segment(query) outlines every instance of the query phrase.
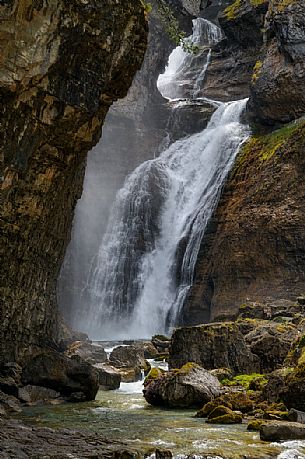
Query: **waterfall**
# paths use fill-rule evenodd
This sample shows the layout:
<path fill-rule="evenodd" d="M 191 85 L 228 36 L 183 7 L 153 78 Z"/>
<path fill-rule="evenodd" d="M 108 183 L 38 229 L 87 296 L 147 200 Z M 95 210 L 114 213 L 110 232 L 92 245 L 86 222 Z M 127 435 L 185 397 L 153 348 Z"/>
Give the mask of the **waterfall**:
<path fill-rule="evenodd" d="M 222 32 L 220 28 L 208 20 L 202 18 L 193 19 L 193 35 L 186 40 L 198 51 L 194 54 L 184 51 L 183 45 L 177 47 L 170 56 L 168 64 L 164 73 L 160 75 L 157 84 L 160 92 L 166 99 L 172 99 L 186 97 L 194 98 L 198 96 L 203 81 L 211 59 L 211 46 L 220 41 L 222 37 Z"/>
<path fill-rule="evenodd" d="M 128 337 L 138 338 L 148 337 L 157 332 L 164 332 L 166 323 L 175 324 L 187 293 L 192 284 L 195 265 L 201 241 L 208 221 L 217 204 L 222 187 L 240 146 L 248 136 L 248 129 L 240 123 L 239 119 L 247 100 L 220 104 L 204 131 L 174 143 L 157 158 L 143 163 L 127 178 L 123 187 L 118 193 L 106 233 L 98 253 L 93 261 L 83 301 L 88 303 L 85 308 L 86 314 L 83 318 L 83 328 L 87 329 L 91 337 L 104 339 Z"/>

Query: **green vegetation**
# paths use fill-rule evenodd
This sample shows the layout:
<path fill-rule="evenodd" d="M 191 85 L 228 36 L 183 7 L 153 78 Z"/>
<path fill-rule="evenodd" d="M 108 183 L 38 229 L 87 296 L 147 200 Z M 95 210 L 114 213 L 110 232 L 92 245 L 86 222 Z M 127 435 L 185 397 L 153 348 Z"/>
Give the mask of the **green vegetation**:
<path fill-rule="evenodd" d="M 252 82 L 255 83 L 255 81 L 259 78 L 263 64 L 261 61 L 257 61 L 253 69 Z"/>
<path fill-rule="evenodd" d="M 243 2 L 243 0 L 236 0 L 223 11 L 225 15 L 228 20 L 234 20 L 237 16 L 242 6 Z M 259 6 L 267 2 L 265 1 L 267 0 L 249 0 L 250 4 L 255 7 Z M 291 0 L 289 1 L 293 1 L 295 0 Z"/>
<path fill-rule="evenodd" d="M 232 20 L 236 18 L 239 11 L 241 7 L 241 0 L 236 0 L 224 10 L 224 13 L 226 17 L 228 20 Z"/>
<path fill-rule="evenodd" d="M 304 120 L 300 121 L 294 122 L 279 129 L 269 134 L 265 135 L 255 135 L 250 138 L 243 147 L 240 154 L 236 164 L 235 170 L 237 171 L 246 161 L 249 157 L 254 155 L 259 158 L 262 162 L 270 160 L 285 143 L 300 129 L 300 130 L 305 128 L 305 124 Z"/>
<path fill-rule="evenodd" d="M 140 0 L 146 14 L 147 12 L 147 14 L 150 13 L 152 10 L 152 5 L 144 0 Z"/>
<path fill-rule="evenodd" d="M 251 389 L 250 388 L 251 383 L 258 382 L 255 380 L 259 380 L 260 385 L 264 385 L 268 382 L 264 375 L 260 374 L 252 373 L 254 374 L 246 375 L 247 374 L 238 375 L 232 378 L 232 380 L 226 379 L 225 379 L 220 382 L 224 385 L 229 386 L 241 386 L 245 388 L 247 390 Z"/>

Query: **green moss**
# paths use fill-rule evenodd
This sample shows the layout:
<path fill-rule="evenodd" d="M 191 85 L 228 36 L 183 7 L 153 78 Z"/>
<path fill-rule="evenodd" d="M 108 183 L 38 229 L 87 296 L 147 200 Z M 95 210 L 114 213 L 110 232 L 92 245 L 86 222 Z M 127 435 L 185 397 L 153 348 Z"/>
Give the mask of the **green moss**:
<path fill-rule="evenodd" d="M 236 0 L 224 10 L 224 13 L 226 17 L 228 20 L 232 20 L 236 18 L 239 11 L 241 7 L 241 0 Z"/>
<path fill-rule="evenodd" d="M 229 20 L 234 20 L 237 16 L 242 6 L 242 0 L 236 0 L 224 10 L 225 17 Z M 259 6 L 267 2 L 265 1 L 267 0 L 250 0 L 250 4 L 255 7 Z"/>
<path fill-rule="evenodd" d="M 253 69 L 252 82 L 255 83 L 255 81 L 259 78 L 263 64 L 262 61 L 257 61 Z"/>
<path fill-rule="evenodd" d="M 295 122 L 281 128 L 269 134 L 265 135 L 255 135 L 250 138 L 243 147 L 236 163 L 235 172 L 244 164 L 251 154 L 255 153 L 257 155 L 261 162 L 267 161 L 272 158 L 283 145 L 300 129 L 304 129 L 305 125 L 304 119 L 301 121 Z"/>
<path fill-rule="evenodd" d="M 241 386 L 245 388 L 247 391 L 249 388 L 251 383 L 257 379 L 260 379 L 260 382 L 262 382 L 262 384 L 267 384 L 267 380 L 264 375 L 253 373 L 255 374 L 248 375 L 242 374 L 244 375 L 239 375 L 235 376 L 232 380 L 225 379 L 221 381 L 222 384 L 228 386 Z"/>
<path fill-rule="evenodd" d="M 266 424 L 266 421 L 262 420 L 254 420 L 250 421 L 247 427 L 247 430 L 250 431 L 260 431 L 261 426 Z"/>
<path fill-rule="evenodd" d="M 161 369 L 157 368 L 151 368 L 151 369 L 146 377 L 144 381 L 144 386 L 145 386 L 150 382 L 157 379 L 161 376 L 164 375 L 165 371 Z"/>
<path fill-rule="evenodd" d="M 199 368 L 199 365 L 193 362 L 188 362 L 179 369 L 178 370 L 179 373 L 184 374 L 188 374 L 191 370 L 195 368 Z"/>
<path fill-rule="evenodd" d="M 209 423 L 214 424 L 235 424 L 242 423 L 242 415 L 237 413 L 231 412 L 233 413 L 223 415 L 212 419 L 209 419 L 205 422 Z"/>

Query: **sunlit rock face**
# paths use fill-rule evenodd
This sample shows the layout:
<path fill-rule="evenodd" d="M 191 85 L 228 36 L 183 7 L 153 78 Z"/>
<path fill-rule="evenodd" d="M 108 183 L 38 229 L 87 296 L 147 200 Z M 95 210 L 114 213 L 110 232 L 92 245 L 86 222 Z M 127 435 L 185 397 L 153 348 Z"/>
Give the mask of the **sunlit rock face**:
<path fill-rule="evenodd" d="M 94 3 L 80 0 L 50 2 L 46 1 L 17 0 L 0 2 L 0 41 L 1 45 L 0 66 L 0 91 L 1 97 L 0 126 L 2 170 L 1 245 L 1 314 L 0 339 L 2 344 L 1 359 L 13 359 L 40 346 L 49 345 L 56 341 L 58 330 L 58 319 L 55 295 L 55 287 L 59 269 L 69 237 L 74 206 L 81 193 L 86 153 L 98 141 L 105 116 L 113 101 L 125 96 L 136 71 L 141 65 L 146 46 L 147 27 L 140 0 L 99 0 Z"/>

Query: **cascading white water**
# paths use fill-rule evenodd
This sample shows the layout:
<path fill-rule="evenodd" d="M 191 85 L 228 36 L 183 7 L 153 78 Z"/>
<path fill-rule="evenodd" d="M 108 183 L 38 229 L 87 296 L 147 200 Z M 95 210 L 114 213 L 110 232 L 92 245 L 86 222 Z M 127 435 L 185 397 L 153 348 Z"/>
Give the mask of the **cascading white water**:
<path fill-rule="evenodd" d="M 187 96 L 196 98 L 199 92 L 211 59 L 211 51 L 210 47 L 220 41 L 222 37 L 222 31 L 218 26 L 207 20 L 202 18 L 193 19 L 193 35 L 186 40 L 198 51 L 195 54 L 184 51 L 183 46 L 179 46 L 174 50 L 170 56 L 168 64 L 164 73 L 160 75 L 157 84 L 160 92 L 166 99 L 173 99 Z"/>
<path fill-rule="evenodd" d="M 208 221 L 218 201 L 223 184 L 240 146 L 248 135 L 248 129 L 239 122 L 240 115 L 246 104 L 245 100 L 220 105 L 212 117 L 208 126 L 204 131 L 174 143 L 157 158 L 144 163 L 131 174 L 118 194 L 104 240 L 93 263 L 84 300 L 88 302 L 83 325 L 92 337 L 105 339 L 127 337 L 147 337 L 158 332 L 164 332 L 167 320 L 174 324 L 192 282 L 195 264 L 200 244 Z"/>

